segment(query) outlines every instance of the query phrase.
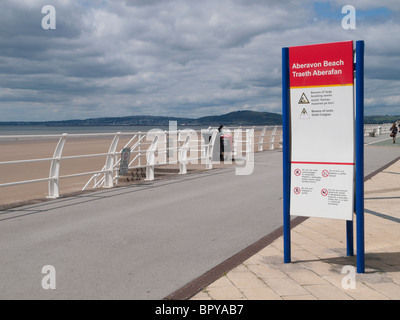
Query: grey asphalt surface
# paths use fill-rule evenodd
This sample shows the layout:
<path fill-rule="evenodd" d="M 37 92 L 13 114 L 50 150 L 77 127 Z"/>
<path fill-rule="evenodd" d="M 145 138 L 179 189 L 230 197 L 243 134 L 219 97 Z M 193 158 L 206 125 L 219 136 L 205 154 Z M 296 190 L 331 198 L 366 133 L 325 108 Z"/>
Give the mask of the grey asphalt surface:
<path fill-rule="evenodd" d="M 185 175 L 140 185 L 104 190 L 88 194 L 31 205 L 0 212 L 0 299 L 161 299 L 271 232 L 282 225 L 282 154 L 279 150 L 255 154 L 255 168 L 253 174 L 245 176 L 237 176 L 233 167 Z M 365 174 L 372 172 L 400 155 L 400 148 L 376 147 L 365 147 Z M 43 278 L 42 269 L 44 265 L 53 265 L 56 271 L 56 290 L 43 290 L 41 283 Z"/>

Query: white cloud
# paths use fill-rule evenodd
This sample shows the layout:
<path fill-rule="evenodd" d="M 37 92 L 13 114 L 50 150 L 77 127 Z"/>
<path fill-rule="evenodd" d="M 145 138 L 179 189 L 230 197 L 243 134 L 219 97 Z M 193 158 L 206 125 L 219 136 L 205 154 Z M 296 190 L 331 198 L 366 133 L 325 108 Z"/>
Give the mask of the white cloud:
<path fill-rule="evenodd" d="M 366 43 L 366 77 L 367 113 L 380 112 L 385 105 L 394 113 L 400 114 L 400 109 L 395 105 L 400 79 L 400 49 L 392 36 L 399 33 L 400 24 L 394 19 L 364 20 L 353 30 L 344 30 L 341 26 L 341 11 L 335 20 L 320 16 L 314 9 L 315 0 L 302 1 L 220 0 L 106 1 L 53 1 L 57 14 L 57 30 L 44 30 L 40 26 L 42 1 L 15 2 L 7 0 L 4 5 L 5 18 L 0 21 L 0 108 L 8 111 L 2 114 L 2 120 L 52 120 L 138 114 L 147 114 L 171 116 L 198 117 L 241 109 L 280 112 L 281 87 L 281 47 L 353 39 L 364 39 Z M 374 10 L 375 2 L 364 1 L 353 4 L 361 10 Z M 385 6 L 391 10 L 398 10 L 397 1 L 381 1 L 379 7 Z M 338 9 L 342 2 L 336 1 Z"/>

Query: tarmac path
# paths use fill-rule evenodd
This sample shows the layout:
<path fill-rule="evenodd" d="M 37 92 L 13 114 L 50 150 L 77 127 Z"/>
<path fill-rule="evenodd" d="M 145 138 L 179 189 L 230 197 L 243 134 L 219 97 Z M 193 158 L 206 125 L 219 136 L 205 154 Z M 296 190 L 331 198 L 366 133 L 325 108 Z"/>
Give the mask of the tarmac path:
<path fill-rule="evenodd" d="M 278 151 L 255 153 L 255 168 L 251 175 L 237 176 L 233 167 L 185 175 L 138 185 L 112 189 L 0 211 L 0 299 L 161 299 L 276 229 L 282 225 L 282 153 Z M 365 150 L 365 174 L 367 175 L 400 156 L 400 148 L 368 146 Z M 53 266 L 56 272 L 56 289 L 43 290 L 42 281 L 46 276 L 41 269 L 47 265 Z"/>

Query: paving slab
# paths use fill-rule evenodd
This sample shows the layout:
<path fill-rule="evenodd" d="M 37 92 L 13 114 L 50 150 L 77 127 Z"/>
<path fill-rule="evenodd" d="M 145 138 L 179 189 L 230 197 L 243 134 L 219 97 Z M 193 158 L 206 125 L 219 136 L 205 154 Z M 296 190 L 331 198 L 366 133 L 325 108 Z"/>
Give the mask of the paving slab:
<path fill-rule="evenodd" d="M 365 273 L 361 274 L 356 273 L 356 256 L 346 257 L 345 222 L 340 220 L 315 218 L 309 218 L 291 230 L 292 254 L 292 262 L 288 264 L 283 264 L 283 239 L 280 237 L 219 279 L 217 283 L 230 279 L 235 279 L 225 284 L 235 288 L 240 299 L 257 300 L 270 300 L 274 299 L 299 300 L 400 300 L 400 161 L 399 160 L 365 182 Z M 191 299 L 197 299 L 201 298 L 221 300 L 225 297 L 219 293 L 218 297 L 206 287 Z M 258 282 L 254 282 L 254 277 L 258 278 Z"/>

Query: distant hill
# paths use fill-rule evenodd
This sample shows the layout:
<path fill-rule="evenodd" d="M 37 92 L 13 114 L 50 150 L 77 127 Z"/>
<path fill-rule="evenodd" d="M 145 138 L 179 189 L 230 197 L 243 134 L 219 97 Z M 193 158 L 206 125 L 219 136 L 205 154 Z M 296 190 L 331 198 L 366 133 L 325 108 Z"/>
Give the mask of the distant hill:
<path fill-rule="evenodd" d="M 385 115 L 374 115 L 372 116 L 364 116 L 364 123 L 367 124 L 378 124 L 389 123 L 393 123 L 400 120 L 400 115 L 393 116 Z"/>
<path fill-rule="evenodd" d="M 264 112 L 249 111 L 238 111 L 218 116 L 209 116 L 200 118 L 192 121 L 191 123 L 218 125 L 222 124 L 227 125 L 278 125 L 282 124 L 282 115 L 274 113 Z"/>
<path fill-rule="evenodd" d="M 250 111 L 246 110 L 244 111 L 237 111 L 215 116 L 208 116 L 195 119 L 193 118 L 173 117 L 151 116 L 137 116 L 109 117 L 95 118 L 80 120 L 81 119 L 58 121 L 22 121 L 0 122 L 0 125 L 26 125 L 57 126 L 133 126 L 168 126 L 170 121 L 177 121 L 178 125 L 192 125 L 217 126 L 221 125 L 230 126 L 242 126 L 265 125 L 282 125 L 282 115 L 277 113 Z M 373 124 L 392 123 L 400 120 L 400 115 L 396 116 L 382 115 L 364 116 L 364 123 L 369 124 Z"/>
<path fill-rule="evenodd" d="M 55 121 L 29 122 L 24 122 L 20 121 L 14 122 L 0 122 L 0 125 L 34 125 L 57 126 L 112 126 L 116 125 L 121 126 L 141 126 L 139 125 L 148 126 L 168 126 L 169 121 L 177 121 L 178 125 L 204 125 L 211 126 L 223 124 L 224 125 L 278 125 L 282 123 L 282 116 L 279 114 L 266 112 L 244 111 L 239 111 L 217 116 L 209 116 L 196 119 L 190 118 L 171 117 L 151 116 L 136 116 L 114 117 L 95 118 L 82 120 L 77 119 L 73 120 Z"/>

